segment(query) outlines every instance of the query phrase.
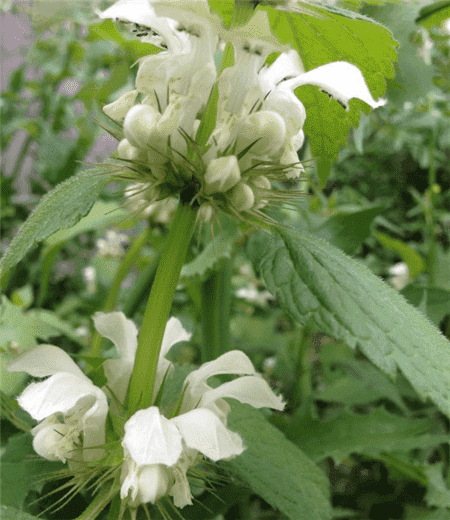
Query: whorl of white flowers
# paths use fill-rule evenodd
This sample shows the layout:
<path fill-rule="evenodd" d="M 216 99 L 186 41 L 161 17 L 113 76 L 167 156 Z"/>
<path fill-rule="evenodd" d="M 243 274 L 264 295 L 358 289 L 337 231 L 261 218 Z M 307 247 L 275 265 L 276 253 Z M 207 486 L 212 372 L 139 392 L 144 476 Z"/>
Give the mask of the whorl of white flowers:
<path fill-rule="evenodd" d="M 142 39 L 162 49 L 158 54 L 153 54 L 140 60 L 134 90 L 125 93 L 112 103 L 104 107 L 104 113 L 123 126 L 123 138 L 118 145 L 117 154 L 125 164 L 126 175 L 141 184 L 148 204 L 181 193 L 182 200 L 195 202 L 204 208 L 200 213 L 202 219 L 209 220 L 218 209 L 253 222 L 268 219 L 260 210 L 270 201 L 292 199 L 292 193 L 272 189 L 271 181 L 298 178 L 303 170 L 297 154 L 304 141 L 303 127 L 306 117 L 305 108 L 293 92 L 296 87 L 306 84 L 317 85 L 346 106 L 351 98 L 356 97 L 375 107 L 383 103 L 374 101 L 358 68 L 345 62 L 335 62 L 305 73 L 298 54 L 279 43 L 271 34 L 267 12 L 257 11 L 245 26 L 227 31 L 217 16 L 211 13 L 206 0 L 179 1 L 174 4 L 148 0 L 121 0 L 99 15 L 135 25 Z M 234 49 L 234 64 L 222 70 L 216 70 L 214 58 L 226 42 L 231 42 Z M 269 67 L 265 65 L 267 57 L 274 52 L 281 53 Z"/>
<path fill-rule="evenodd" d="M 175 505 L 180 508 L 193 503 L 188 474 L 205 457 L 213 461 L 232 458 L 241 454 L 245 448 L 240 436 L 226 427 L 230 406 L 223 398 L 231 398 L 258 408 L 267 406 L 281 411 L 284 406 L 282 398 L 274 394 L 265 380 L 257 373 L 248 357 L 240 351 L 231 351 L 191 372 L 186 378 L 177 403 L 168 409 L 153 405 L 146 409 L 139 410 L 127 420 L 124 404 L 136 354 L 138 329 L 120 312 L 94 314 L 94 323 L 97 331 L 115 345 L 119 358 L 106 360 L 102 366 L 108 383 L 101 389 L 93 384 L 66 352 L 52 345 L 42 345 L 20 356 L 6 367 L 11 371 L 21 371 L 46 380 L 31 383 L 18 398 L 19 405 L 40 423 L 32 429 L 34 450 L 43 457 L 52 460 L 68 461 L 75 476 L 78 468 L 86 471 L 87 462 L 95 473 L 100 467 L 114 480 L 120 480 L 120 495 L 127 505 L 133 508 L 143 503 L 154 503 L 164 496 L 172 496 Z M 174 344 L 191 338 L 176 318 L 171 318 L 167 324 L 160 352 L 153 395 L 164 395 L 166 383 L 175 366 L 164 357 Z M 208 379 L 221 374 L 232 374 L 241 377 L 213 388 L 208 385 Z M 106 437 L 108 413 L 115 428 Z"/>

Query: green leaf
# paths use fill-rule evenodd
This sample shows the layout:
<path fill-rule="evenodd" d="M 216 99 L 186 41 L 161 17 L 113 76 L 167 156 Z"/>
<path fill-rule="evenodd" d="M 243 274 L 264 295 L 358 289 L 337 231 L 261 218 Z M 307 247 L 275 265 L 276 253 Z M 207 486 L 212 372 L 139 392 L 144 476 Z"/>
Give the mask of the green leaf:
<path fill-rule="evenodd" d="M 310 458 L 319 461 L 330 456 L 337 463 L 352 453 L 364 454 L 375 458 L 380 453 L 394 451 L 405 452 L 415 448 L 426 448 L 449 442 L 448 435 L 427 433 L 434 427 L 429 419 L 411 419 L 392 414 L 381 408 L 378 408 L 367 414 L 356 414 L 346 411 L 337 418 L 326 422 L 312 419 L 301 423 L 301 428 L 295 428 L 295 423 L 291 427 L 292 435 L 288 435 Z"/>
<path fill-rule="evenodd" d="M 331 336 L 344 341 L 353 349 L 358 345 L 373 363 L 393 377 L 398 367 L 423 399 L 430 397 L 445 414 L 450 415 L 450 344 L 420 311 L 406 303 L 404 298 L 370 272 L 364 265 L 350 258 L 326 242 L 306 232 L 296 233 L 277 228 L 272 240 L 259 231 L 252 236 L 249 251 L 254 261 L 258 264 L 270 292 L 277 294 L 283 307 L 301 324 L 313 323 L 319 330 Z"/>
<path fill-rule="evenodd" d="M 107 168 L 95 168 L 83 171 L 55 187 L 52 191 L 44 196 L 28 219 L 22 226 L 0 262 L 0 276 L 5 273 L 22 259 L 31 247 L 60 229 L 70 227 L 77 223 L 91 208 L 109 178 Z"/>
<path fill-rule="evenodd" d="M 373 207 L 349 211 L 339 211 L 326 220 L 320 227 L 314 230 L 314 234 L 323 238 L 333 245 L 341 249 L 346 253 L 350 255 L 354 254 L 358 251 L 365 239 L 369 237 L 371 232 L 370 226 L 374 218 L 380 214 L 385 210 L 385 206 L 373 206 Z"/>
<path fill-rule="evenodd" d="M 398 254 L 407 265 L 410 273 L 410 277 L 413 279 L 425 269 L 426 265 L 419 253 L 418 253 L 408 245 L 402 241 L 391 237 L 381 232 L 377 232 L 373 234 L 377 240 L 385 247 L 398 253 Z"/>
<path fill-rule="evenodd" d="M 382 399 L 387 399 L 396 404 L 401 410 L 406 411 L 406 408 L 401 398 L 399 391 L 395 385 L 390 379 L 371 364 L 363 360 L 351 360 L 334 363 L 334 370 L 324 375 L 330 381 L 322 391 L 317 391 L 315 397 L 320 400 L 331 402 L 339 402 L 349 406 L 359 405 L 372 403 Z"/>
<path fill-rule="evenodd" d="M 32 435 L 28 433 L 20 433 L 9 438 L 7 446 L 1 457 L 2 476 L 1 483 L 1 492 L 3 504 L 21 508 L 29 491 L 33 490 L 40 492 L 45 484 L 45 477 L 48 473 L 60 470 L 64 467 L 62 463 L 49 461 L 43 458 L 37 457 L 32 447 Z"/>
<path fill-rule="evenodd" d="M 450 314 L 450 291 L 433 287 L 422 286 L 411 284 L 402 289 L 401 293 L 407 300 L 411 304 L 418 308 L 423 309 L 428 318 L 438 327 L 444 317 Z"/>
<path fill-rule="evenodd" d="M 328 490 L 329 484 L 325 474 L 301 451 L 284 437 L 280 431 L 265 420 L 262 414 L 248 405 L 244 405 L 233 401 L 228 425 L 231 430 L 237 432 L 242 436 L 246 450 L 239 456 L 227 463 L 250 485 L 252 489 L 269 503 L 293 520 L 323 520 L 330 519 L 332 515 L 328 497 Z"/>
<path fill-rule="evenodd" d="M 231 254 L 237 235 L 233 233 L 231 234 L 222 234 L 217 236 L 210 242 L 206 246 L 202 252 L 193 260 L 183 266 L 180 274 L 181 278 L 187 278 L 198 277 L 203 280 L 209 272 L 213 270 L 219 261 L 225 258 L 231 258 Z"/>
<path fill-rule="evenodd" d="M 12 304 L 6 296 L 2 296 L 0 310 L 0 344 L 2 364 L 1 369 L 1 390 L 8 394 L 12 394 L 17 391 L 21 383 L 27 376 L 23 373 L 8 373 L 4 367 L 4 363 L 12 359 L 13 356 L 33 348 L 38 344 L 37 339 L 48 340 L 49 338 L 59 336 L 63 334 L 68 336 L 76 341 L 80 341 L 71 327 L 65 322 L 61 320 L 50 311 L 44 310 L 31 310 L 26 312 L 21 308 Z"/>
<path fill-rule="evenodd" d="M 28 514 L 15 508 L 2 505 L 0 505 L 0 515 L 3 520 L 40 520 L 39 518 Z"/>
<path fill-rule="evenodd" d="M 353 12 L 326 6 L 315 6 L 308 4 L 309 15 L 276 10 L 269 7 L 263 7 L 268 13 L 273 34 L 283 43 L 292 44 L 299 54 L 306 71 L 334 61 L 345 61 L 356 65 L 361 71 L 375 99 L 383 95 L 386 89 L 385 78 L 394 78 L 394 70 L 392 62 L 396 61 L 396 44 L 389 30 L 370 19 Z M 311 141 L 312 155 L 324 161 L 333 162 L 337 159 L 339 148 L 346 140 L 349 127 L 357 124 L 358 112 L 355 108 L 365 106 L 362 102 L 352 102 L 353 106 L 347 113 L 335 100 L 329 100 L 327 95 L 319 91 L 318 87 L 305 86 L 295 91 L 305 106 L 307 117 L 304 129 Z"/>
<path fill-rule="evenodd" d="M 59 244 L 88 231 L 106 227 L 125 219 L 131 215 L 116 201 L 109 201 L 97 200 L 92 207 L 89 213 L 73 226 L 67 229 L 61 229 L 47 238 L 44 243 L 48 246 L 54 246 Z"/>
<path fill-rule="evenodd" d="M 419 13 L 419 15 L 416 19 L 415 22 L 429 29 L 436 25 L 440 25 L 447 20 L 450 16 L 450 0 L 440 0 L 442 1 L 435 2 L 422 8 Z"/>

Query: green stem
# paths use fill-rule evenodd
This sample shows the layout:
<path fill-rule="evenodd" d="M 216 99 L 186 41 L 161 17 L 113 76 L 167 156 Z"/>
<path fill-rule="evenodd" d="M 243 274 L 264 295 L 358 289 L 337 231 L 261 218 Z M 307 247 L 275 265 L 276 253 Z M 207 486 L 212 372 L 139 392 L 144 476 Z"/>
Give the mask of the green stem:
<path fill-rule="evenodd" d="M 103 312 L 107 313 L 113 311 L 115 307 L 122 282 L 129 272 L 130 268 L 136 261 L 142 248 L 148 241 L 150 234 L 149 225 L 145 230 L 133 243 L 116 272 L 113 281 L 103 308 Z M 94 357 L 100 356 L 103 339 L 96 330 L 93 337 L 91 351 L 91 355 Z"/>
<path fill-rule="evenodd" d="M 222 354 L 230 350 L 230 320 L 231 298 L 231 263 L 227 260 L 220 270 L 213 273 L 202 285 L 202 347 L 201 354 L 202 362 L 209 361 L 218 357 Z"/>
<path fill-rule="evenodd" d="M 188 203 L 184 202 L 182 197 L 174 218 L 170 231 L 163 248 L 161 258 L 147 304 L 142 325 L 140 330 L 135 362 L 129 388 L 128 399 L 128 411 L 130 417 L 138 410 L 151 406 L 153 398 L 153 390 L 161 345 L 173 298 L 195 225 L 197 210 Z"/>
<path fill-rule="evenodd" d="M 100 493 L 96 495 L 94 499 L 87 508 L 76 520 L 94 520 L 103 510 L 113 498 L 116 493 L 117 493 L 119 488 L 114 485 L 110 488 L 103 489 Z"/>
<path fill-rule="evenodd" d="M 23 161 L 27 155 L 28 149 L 30 145 L 33 140 L 31 136 L 27 134 L 27 137 L 23 145 L 18 157 L 12 173 L 12 177 L 15 178 L 19 172 Z"/>

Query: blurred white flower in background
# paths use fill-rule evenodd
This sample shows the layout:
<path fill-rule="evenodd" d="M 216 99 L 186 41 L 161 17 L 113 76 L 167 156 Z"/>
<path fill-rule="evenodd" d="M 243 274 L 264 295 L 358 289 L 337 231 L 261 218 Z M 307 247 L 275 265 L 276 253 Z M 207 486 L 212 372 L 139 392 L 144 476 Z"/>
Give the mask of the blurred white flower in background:
<path fill-rule="evenodd" d="M 405 287 L 410 280 L 409 270 L 408 265 L 404 262 L 400 262 L 389 268 L 389 272 L 391 276 L 390 281 L 394 288 L 399 291 Z"/>

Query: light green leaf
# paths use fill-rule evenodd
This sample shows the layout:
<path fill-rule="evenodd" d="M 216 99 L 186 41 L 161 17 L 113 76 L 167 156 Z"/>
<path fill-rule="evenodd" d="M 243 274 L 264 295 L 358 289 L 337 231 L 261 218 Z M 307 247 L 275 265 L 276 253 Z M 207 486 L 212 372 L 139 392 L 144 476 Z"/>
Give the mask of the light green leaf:
<path fill-rule="evenodd" d="M 450 508 L 450 491 L 445 482 L 443 475 L 443 469 L 442 464 L 432 464 L 434 465 L 425 466 L 424 471 L 428 478 L 428 483 L 427 492 L 424 498 L 427 504 L 431 506 Z"/>
<path fill-rule="evenodd" d="M 22 226 L 0 262 L 0 275 L 5 273 L 22 259 L 31 247 L 60 229 L 70 227 L 77 223 L 91 208 L 109 177 L 107 168 L 95 168 L 83 171 L 55 187 L 52 191 L 45 195 L 27 220 Z"/>
<path fill-rule="evenodd" d="M 180 273 L 181 278 L 188 278 L 197 277 L 204 279 L 209 272 L 216 266 L 219 261 L 225 258 L 231 258 L 231 253 L 237 236 L 234 232 L 233 234 L 221 234 L 215 237 L 194 260 L 184 265 Z"/>
<path fill-rule="evenodd" d="M 301 451 L 284 437 L 280 431 L 265 420 L 262 414 L 248 405 L 244 405 L 233 401 L 228 425 L 231 430 L 237 432 L 242 436 L 246 450 L 239 456 L 227 463 L 250 485 L 252 489 L 269 503 L 293 520 L 326 520 L 332 517 L 328 496 L 328 490 L 329 484 L 325 474 Z"/>
<path fill-rule="evenodd" d="M 383 95 L 386 89 L 385 78 L 394 78 L 394 70 L 392 62 L 396 61 L 396 44 L 389 30 L 370 19 L 353 12 L 328 6 L 315 6 L 308 4 L 309 15 L 277 10 L 264 6 L 268 13 L 273 34 L 283 43 L 292 44 L 299 54 L 306 71 L 334 61 L 345 61 L 355 65 L 360 69 L 375 100 Z M 350 104 L 354 106 L 347 112 L 335 101 L 330 99 L 316 87 L 305 86 L 297 89 L 296 93 L 305 106 L 307 117 L 304 129 L 311 141 L 311 151 L 313 156 L 327 162 L 335 162 L 340 147 L 346 140 L 350 126 L 355 126 L 358 122 L 359 114 L 356 106 L 363 108 L 364 104 L 355 100 Z"/>
<path fill-rule="evenodd" d="M 407 265 L 410 273 L 410 277 L 413 279 L 425 269 L 426 265 L 419 253 L 418 253 L 408 245 L 399 239 L 395 239 L 381 232 L 377 232 L 373 234 L 377 240 L 385 247 L 398 253 L 398 254 Z"/>
<path fill-rule="evenodd" d="M 295 233 L 279 228 L 271 239 L 260 232 L 255 233 L 251 239 L 249 250 L 252 257 L 259 265 L 269 291 L 278 296 L 283 307 L 301 324 L 312 323 L 321 331 L 331 336 L 344 341 L 353 348 L 358 345 L 371 361 L 391 376 L 395 376 L 399 367 L 418 393 L 424 399 L 428 397 L 445 413 L 450 416 L 450 344 L 438 330 L 424 315 L 406 302 L 403 297 L 375 276 L 362 264 L 352 259 L 321 239 L 307 233 Z"/>
<path fill-rule="evenodd" d="M 427 433 L 432 429 L 433 425 L 429 419 L 411 419 L 392 414 L 381 408 L 378 408 L 367 414 L 359 415 L 347 411 L 334 420 L 325 422 L 312 419 L 306 422 L 302 422 L 302 427 L 296 429 L 292 427 L 294 434 L 290 436 L 311 459 L 318 461 L 331 456 L 337 464 L 351 453 L 364 454 L 375 457 L 380 453 L 392 451 L 405 452 L 415 448 L 424 448 L 450 442 L 448 435 Z"/>

